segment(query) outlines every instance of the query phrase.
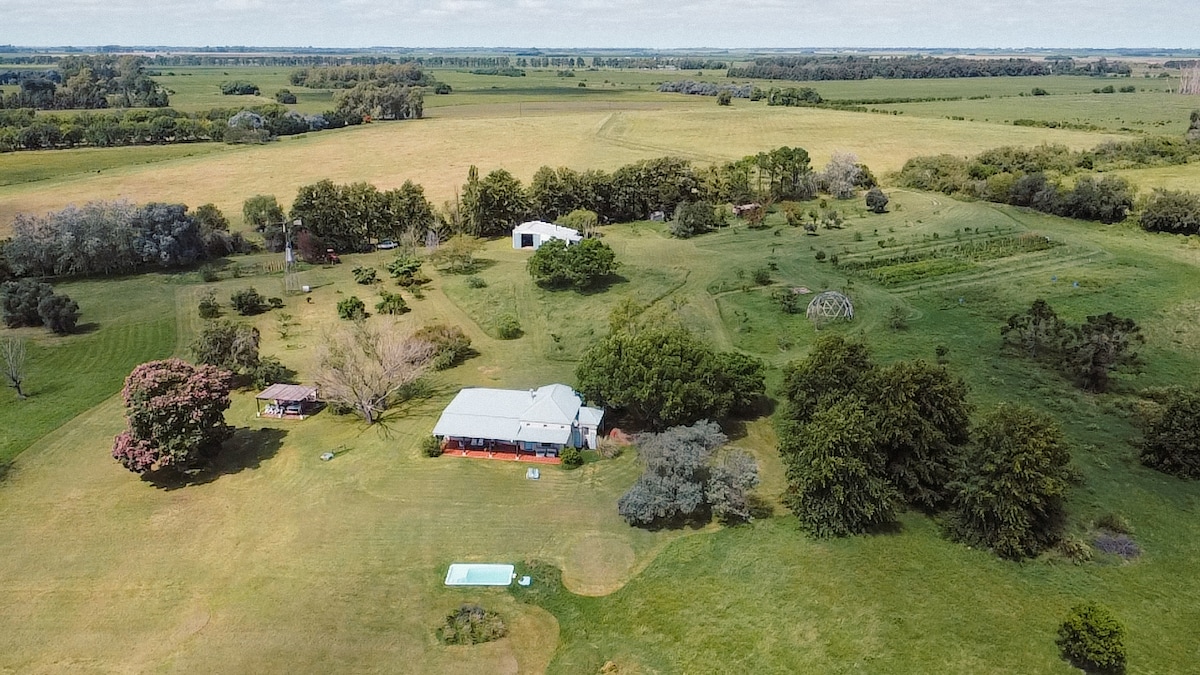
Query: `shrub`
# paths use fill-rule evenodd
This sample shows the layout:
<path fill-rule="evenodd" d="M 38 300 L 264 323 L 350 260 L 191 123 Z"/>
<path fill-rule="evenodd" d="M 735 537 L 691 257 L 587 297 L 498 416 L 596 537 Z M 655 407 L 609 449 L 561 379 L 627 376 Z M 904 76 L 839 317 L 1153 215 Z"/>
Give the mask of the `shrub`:
<path fill-rule="evenodd" d="M 889 202 L 889 199 L 884 192 L 877 187 L 872 187 L 867 193 L 865 198 L 866 206 L 874 213 L 881 214 L 886 212 L 886 207 Z"/>
<path fill-rule="evenodd" d="M 395 279 L 399 285 L 405 287 L 414 285 L 417 281 L 417 274 L 422 265 L 422 260 L 414 255 L 408 254 L 398 254 L 386 267 L 391 276 Z"/>
<path fill-rule="evenodd" d="M 217 281 L 220 279 L 218 270 L 214 265 L 206 264 L 201 267 L 199 271 L 202 281 L 209 283 Z"/>
<path fill-rule="evenodd" d="M 340 318 L 346 320 L 361 320 L 367 317 L 366 307 L 362 300 L 354 296 L 338 301 L 337 307 L 337 311 Z"/>
<path fill-rule="evenodd" d="M 3 312 L 3 320 L 6 326 L 11 328 L 40 325 L 42 321 L 38 309 L 41 301 L 54 295 L 52 287 L 48 284 L 28 279 L 22 279 L 18 281 L 5 282 L 0 288 L 0 308 Z"/>
<path fill-rule="evenodd" d="M 668 228 L 671 235 L 680 238 L 687 238 L 713 230 L 724 225 L 724 219 L 713 205 L 705 201 L 685 202 L 680 203 L 676 208 L 673 218 Z"/>
<path fill-rule="evenodd" d="M 424 327 L 414 333 L 413 338 L 434 344 L 435 354 L 431 366 L 436 370 L 443 370 L 453 367 L 472 354 L 471 341 L 460 327 L 441 324 L 433 324 Z"/>
<path fill-rule="evenodd" d="M 473 275 L 466 278 L 466 282 L 467 288 L 478 289 L 487 287 L 487 284 L 485 280 L 478 276 Z"/>
<path fill-rule="evenodd" d="M 1115 533 L 1132 535 L 1134 531 L 1127 518 L 1115 512 L 1108 512 L 1095 519 L 1095 527 Z"/>
<path fill-rule="evenodd" d="M 818 262 L 822 262 L 826 259 L 827 255 L 824 250 L 817 250 L 814 256 Z"/>
<path fill-rule="evenodd" d="M 274 96 L 277 102 L 282 104 L 293 105 L 297 103 L 297 97 L 294 93 L 287 89 L 281 89 L 276 92 Z"/>
<path fill-rule="evenodd" d="M 265 307 L 265 298 L 252 287 L 237 291 L 231 295 L 231 305 L 240 315 L 247 316 L 261 313 Z"/>
<path fill-rule="evenodd" d="M 73 332 L 77 323 L 80 312 L 78 304 L 65 295 L 51 295 L 43 298 L 38 305 L 38 313 L 44 326 L 57 334 L 64 335 Z"/>
<path fill-rule="evenodd" d="M 284 302 L 282 298 L 278 297 L 270 297 L 267 301 L 271 309 L 280 309 L 284 306 Z"/>
<path fill-rule="evenodd" d="M 361 285 L 370 285 L 378 282 L 377 273 L 376 269 L 365 267 L 356 267 L 351 271 L 356 282 Z"/>
<path fill-rule="evenodd" d="M 1200 234 L 1200 194 L 1187 192 L 1156 189 L 1143 205 L 1139 218 L 1142 229 L 1153 232 L 1165 232 L 1179 234 Z"/>
<path fill-rule="evenodd" d="M 440 439 L 432 435 L 424 437 L 421 443 L 421 451 L 424 456 L 432 458 L 438 457 L 443 454 L 443 450 Z"/>
<path fill-rule="evenodd" d="M 907 330 L 908 326 L 908 319 L 909 313 L 907 308 L 903 305 L 898 304 L 892 306 L 889 310 L 887 316 L 888 325 L 892 330 L 899 331 Z"/>
<path fill-rule="evenodd" d="M 443 623 L 437 630 L 438 639 L 445 644 L 466 645 L 480 644 L 496 640 L 507 636 L 507 630 L 503 621 L 497 613 L 485 610 L 481 606 L 473 604 L 464 604 L 457 610 L 447 615 Z"/>
<path fill-rule="evenodd" d="M 259 87 L 251 82 L 243 80 L 234 80 L 221 83 L 220 88 L 223 95 L 258 95 L 260 91 Z"/>
<path fill-rule="evenodd" d="M 1063 537 L 1058 548 L 1059 552 L 1068 560 L 1077 565 L 1090 561 L 1092 557 L 1092 548 L 1084 539 L 1075 536 Z"/>
<path fill-rule="evenodd" d="M 1108 609 L 1093 603 L 1074 606 L 1059 628 L 1057 643 L 1064 657 L 1074 665 L 1087 671 L 1105 673 L 1123 673 L 1126 665 L 1125 629 Z"/>
<path fill-rule="evenodd" d="M 769 285 L 771 282 L 770 270 L 765 267 L 754 269 L 752 276 L 753 281 L 758 285 L 762 286 Z"/>
<path fill-rule="evenodd" d="M 772 295 L 772 298 L 784 313 L 791 314 L 798 314 L 805 312 L 805 304 L 803 303 L 800 295 L 790 288 L 784 288 L 775 291 Z"/>
<path fill-rule="evenodd" d="M 408 312 L 409 308 L 402 296 L 398 293 L 391 293 L 387 291 L 382 291 L 380 295 L 381 299 L 375 306 L 377 312 L 381 314 L 390 315 L 399 315 Z"/>
<path fill-rule="evenodd" d="M 564 468 L 569 469 L 579 468 L 584 462 L 582 452 L 577 448 L 569 446 L 563 448 L 559 455 Z"/>
<path fill-rule="evenodd" d="M 496 332 L 499 339 L 508 340 L 516 339 L 522 336 L 523 332 L 519 321 L 516 315 L 512 313 L 506 313 L 497 318 L 495 326 Z"/>
<path fill-rule="evenodd" d="M 289 383 L 293 378 L 293 372 L 285 366 L 278 358 L 270 356 L 260 358 L 252 374 L 252 384 L 259 389 L 263 389 L 275 383 Z"/>
<path fill-rule="evenodd" d="M 204 319 L 212 319 L 220 316 L 220 307 L 219 303 L 216 299 L 215 291 L 209 290 L 201 299 L 198 305 L 199 316 Z"/>
<path fill-rule="evenodd" d="M 1143 427 L 1143 439 L 1140 444 L 1140 458 L 1143 464 L 1168 474 L 1191 479 L 1200 478 L 1200 391 L 1189 391 L 1174 389 L 1167 392 L 1163 406 Z"/>

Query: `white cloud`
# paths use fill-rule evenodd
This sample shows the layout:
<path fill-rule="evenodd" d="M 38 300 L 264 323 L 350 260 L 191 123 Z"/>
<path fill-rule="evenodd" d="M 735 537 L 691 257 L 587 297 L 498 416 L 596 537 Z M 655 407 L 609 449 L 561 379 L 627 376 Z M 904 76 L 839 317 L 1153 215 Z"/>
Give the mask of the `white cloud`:
<path fill-rule="evenodd" d="M 340 46 L 394 45 L 399 46 L 699 47 L 937 46 L 954 47 L 1133 47 L 1138 46 L 1199 47 L 1200 4 L 1192 0 L 1162 0 L 1152 4 L 1113 0 L 959 0 L 841 0 L 758 0 L 750 3 L 727 0 L 683 0 L 682 5 L 655 0 L 369 0 L 220 0 L 208 4 L 185 0 L 161 0 L 152 4 L 139 0 L 6 0 L 0 42 L 30 45 L 158 44 L 193 45 L 234 44 Z"/>

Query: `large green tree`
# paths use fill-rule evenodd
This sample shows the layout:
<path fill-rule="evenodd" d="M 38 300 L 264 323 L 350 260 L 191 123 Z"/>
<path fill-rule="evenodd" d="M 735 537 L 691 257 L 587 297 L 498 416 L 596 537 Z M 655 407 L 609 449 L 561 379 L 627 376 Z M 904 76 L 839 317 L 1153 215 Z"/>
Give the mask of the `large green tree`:
<path fill-rule="evenodd" d="M 958 479 L 953 483 L 952 532 L 960 541 L 987 547 L 1004 558 L 1019 559 L 1034 556 L 1057 543 L 1061 536 L 1065 517 L 1065 499 L 1068 491 L 1070 452 L 1059 426 L 1052 418 L 1027 406 L 1001 404 L 984 415 L 974 430 L 972 443 L 962 463 Z"/>
<path fill-rule="evenodd" d="M 737 411 L 745 401 L 757 399 L 765 390 L 765 375 L 762 363 L 749 357 L 742 359 L 723 358 L 684 328 L 672 326 L 649 327 L 632 333 L 622 331 L 611 334 L 585 352 L 576 370 L 579 389 L 590 400 L 611 408 L 652 429 L 693 423 L 699 420 L 719 418 Z"/>
<path fill-rule="evenodd" d="M 780 450 L 787 459 L 788 485 L 785 501 L 797 516 L 803 528 L 818 537 L 845 536 L 862 533 L 872 528 L 894 522 L 901 496 L 888 478 L 885 453 L 879 448 L 877 430 L 862 401 L 855 397 L 847 397 L 816 412 L 806 424 L 786 436 Z"/>
<path fill-rule="evenodd" d="M 577 290 L 585 290 L 595 286 L 615 272 L 617 264 L 612 248 L 598 239 L 585 239 L 571 246 L 565 240 L 553 239 L 544 243 L 534 252 L 527 265 L 530 275 L 538 284 L 551 288 L 571 287 Z"/>
<path fill-rule="evenodd" d="M 969 441 L 970 407 L 966 400 L 968 388 L 962 379 L 951 374 L 943 367 L 918 360 L 895 362 L 879 368 L 872 384 L 873 392 L 869 415 L 875 419 L 876 441 L 885 454 L 889 478 L 910 505 L 929 510 L 936 510 L 944 506 L 949 496 L 948 487 L 964 445 Z"/>
<path fill-rule="evenodd" d="M 466 234 L 481 237 L 493 237 L 507 234 L 529 214 L 530 206 L 528 196 L 518 179 L 504 169 L 496 169 L 480 180 L 477 167 L 473 166 L 469 169 L 467 182 L 462 189 L 462 210 Z"/>
<path fill-rule="evenodd" d="M 1067 358 L 1080 384 L 1087 390 L 1100 393 L 1107 391 L 1110 381 L 1110 373 L 1122 367 L 1134 365 L 1138 360 L 1136 346 L 1144 341 L 1140 328 L 1132 319 L 1119 317 L 1110 312 L 1103 315 L 1088 316 L 1085 323 L 1076 328 L 1067 348 Z"/>

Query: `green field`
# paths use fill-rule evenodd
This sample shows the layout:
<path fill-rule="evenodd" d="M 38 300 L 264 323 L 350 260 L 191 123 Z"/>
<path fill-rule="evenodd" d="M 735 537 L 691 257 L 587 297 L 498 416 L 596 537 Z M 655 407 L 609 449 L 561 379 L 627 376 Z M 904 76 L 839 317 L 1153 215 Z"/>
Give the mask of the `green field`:
<path fill-rule="evenodd" d="M 463 327 L 479 355 L 429 378 L 431 395 L 392 409 L 375 427 L 325 411 L 299 423 L 259 419 L 251 392 L 237 392 L 227 418 L 237 431 L 210 471 L 179 487 L 141 481 L 110 458 L 112 438 L 123 429 L 119 388 L 134 364 L 172 354 L 183 356 L 201 326 L 195 304 L 211 288 L 221 300 L 249 285 L 268 296 L 283 294 L 281 275 L 262 272 L 279 256 L 259 255 L 227 260 L 219 281 L 203 284 L 197 271 L 59 283 L 84 309 L 79 334 L 56 338 L 39 329 L 0 330 L 30 339 L 29 400 L 0 393 L 0 585 L 0 672 L 266 672 L 597 673 L 610 661 L 623 673 L 1072 673 L 1054 646 L 1056 624 L 1077 601 L 1102 601 L 1129 627 L 1129 673 L 1184 673 L 1199 660 L 1200 586 L 1193 569 L 1200 552 L 1200 486 L 1151 471 L 1138 463 L 1130 407 L 1144 386 L 1195 385 L 1200 361 L 1200 243 L 1195 238 L 1149 235 L 1130 223 L 1107 226 L 885 186 L 890 212 L 869 215 L 858 201 L 829 203 L 843 211 L 845 228 L 807 235 L 773 212 L 761 231 L 740 224 L 684 241 L 668 238 L 661 223 L 638 222 L 601 228 L 621 264 L 618 278 L 601 293 L 550 292 L 531 284 L 523 252 L 501 237 L 481 251 L 483 288 L 435 271 L 422 299 L 403 292 L 413 312 L 368 321 L 401 332 L 435 321 Z M 731 444 L 751 452 L 761 465 L 763 514 L 748 526 L 649 531 L 626 526 L 615 506 L 640 471 L 635 450 L 570 471 L 546 466 L 539 481 L 525 480 L 521 464 L 421 455 L 418 449 L 446 402 L 463 386 L 527 387 L 573 380 L 578 356 L 607 331 L 608 311 L 625 297 L 645 306 L 644 322 L 678 321 L 720 349 L 735 349 L 764 359 L 772 394 L 785 364 L 806 354 L 819 332 L 805 317 L 780 312 L 770 294 L 798 287 L 845 290 L 855 301 L 856 321 L 821 329 L 867 340 L 879 361 L 933 357 L 937 346 L 948 347 L 948 367 L 968 382 L 976 409 L 1016 400 L 1052 414 L 1065 429 L 1079 477 L 1070 499 L 1068 533 L 1086 538 L 1099 515 L 1117 512 L 1131 521 L 1144 554 L 1131 562 L 1104 555 L 1077 566 L 1054 554 L 1018 564 L 948 541 L 934 519 L 907 512 L 894 532 L 836 540 L 811 540 L 779 501 L 786 481 L 770 417 L 730 426 Z M 818 168 L 836 151 L 852 151 L 881 177 L 918 153 L 967 155 L 1005 144 L 1062 143 L 1077 149 L 1132 135 L 1011 126 L 1007 117 L 1073 116 L 1114 132 L 1137 118 L 1173 134 L 1186 119 L 1187 99 L 1154 92 L 1093 96 L 1091 77 L 816 83 L 825 98 L 992 96 L 970 101 L 894 105 L 903 115 L 781 108 L 651 92 L 656 81 L 701 77 L 680 71 L 578 71 L 575 79 L 540 70 L 515 79 L 438 70 L 456 93 L 427 99 L 428 119 L 309 134 L 255 147 L 212 144 L 0 154 L 0 237 L 18 212 L 40 212 L 96 198 L 217 203 L 238 227 L 244 197 L 274 193 L 287 208 L 299 186 L 325 178 L 395 187 L 411 177 L 438 203 L 451 198 L 471 166 L 508 169 L 526 181 L 540 165 L 609 169 L 644 158 L 678 154 L 705 165 L 788 144 L 808 148 Z M 1140 373 L 1117 375 L 1111 395 L 1085 394 L 1056 372 L 1000 352 L 999 326 L 1040 296 L 1071 323 L 1107 311 L 1136 319 L 1147 339 Z M 352 267 L 383 267 L 392 254 L 376 251 L 299 273 L 312 294 L 286 300 L 300 327 L 282 339 L 272 311 L 249 320 L 261 330 L 262 348 L 310 381 L 317 347 L 337 324 L 335 303 L 353 294 L 374 305 L 376 290 L 353 283 Z M 291 69 L 177 68 L 164 78 L 186 110 L 231 105 L 216 89 L 222 79 L 250 79 L 270 97 Z M 441 617 L 470 600 L 502 614 L 510 637 L 480 647 L 443 647 L 433 633 Z M 447 566 L 455 561 L 512 562 L 533 573 L 530 590 L 451 589 L 441 585 Z M 1121 172 L 1142 187 L 1191 187 L 1197 175 L 1189 166 Z M 493 321 L 503 312 L 516 313 L 525 333 L 519 340 L 496 340 Z M 333 94 L 295 89 L 309 112 L 327 108 Z M 920 261 L 848 268 L 907 252 L 920 252 Z M 908 312 L 908 330 L 892 330 L 886 316 L 897 306 Z M 1049 238 L 1047 246 L 1014 247 L 1020 235 Z M 1031 86 L 1044 86 L 1052 97 L 1018 97 Z M 769 284 L 751 281 L 759 268 L 769 268 Z M 1162 87 L 1161 80 L 1111 80 Z"/>
<path fill-rule="evenodd" d="M 461 276 L 439 276 L 400 324 L 401 329 L 436 319 L 464 326 L 481 355 L 433 379 L 436 397 L 395 412 L 374 428 L 326 413 L 300 423 L 263 422 L 248 394 L 238 394 L 228 418 L 239 430 L 211 476 L 167 491 L 138 480 L 107 457 L 112 436 L 120 430 L 119 402 L 111 398 L 38 440 L 17 459 L 0 492 L 0 542 L 10 553 L 0 564 L 8 594 L 0 604 L 0 666 L 17 671 L 87 670 L 398 670 L 424 672 L 595 672 L 608 660 L 632 672 L 782 672 L 815 668 L 824 672 L 1069 672 L 1052 645 L 1055 622 L 1076 600 L 1100 599 L 1130 626 L 1130 663 L 1141 672 L 1171 672 L 1200 655 L 1187 636 L 1200 617 L 1200 589 L 1189 572 L 1200 542 L 1192 513 L 1198 488 L 1140 467 L 1127 440 L 1136 432 L 1116 411 L 1124 395 L 1085 396 L 1057 375 L 998 353 L 997 325 L 1035 297 L 1046 297 L 1071 321 L 1102 309 L 1136 317 L 1148 335 L 1145 372 L 1121 378 L 1118 390 L 1173 382 L 1200 366 L 1200 306 L 1186 292 L 1200 284 L 1200 248 L 1124 226 L 1096 226 L 1008 208 L 895 191 L 889 215 L 850 215 L 846 229 L 810 237 L 797 230 L 732 228 L 679 243 L 650 223 L 606 227 L 605 238 L 617 251 L 624 279 L 600 294 L 551 293 L 534 287 L 524 271 L 525 255 L 500 239 L 483 251 L 485 289 L 468 289 Z M 1083 534 L 1096 515 L 1113 510 L 1131 519 L 1146 553 L 1134 563 L 1005 562 L 947 541 L 926 517 L 909 513 L 897 533 L 827 542 L 805 538 L 783 510 L 743 528 L 648 532 L 628 527 L 617 516 L 614 503 L 638 471 L 633 454 L 571 472 L 548 468 L 539 482 L 525 481 L 520 465 L 420 456 L 416 447 L 445 401 L 461 385 L 524 387 L 571 379 L 576 354 L 605 329 L 607 308 L 625 295 L 652 303 L 647 313 L 675 316 L 717 345 L 736 347 L 767 359 L 773 369 L 804 354 L 816 333 L 805 321 L 781 314 L 763 299 L 772 287 L 847 287 L 846 275 L 813 257 L 816 249 L 866 253 L 880 239 L 915 248 L 969 224 L 983 233 L 1035 232 L 1063 240 L 1063 247 L 1004 258 L 1003 274 L 956 273 L 886 289 L 852 277 L 859 320 L 836 330 L 866 337 L 881 358 L 931 357 L 935 344 L 949 345 L 951 368 L 969 380 L 976 405 L 1019 399 L 1054 413 L 1068 432 L 1082 479 L 1071 500 L 1071 530 Z M 248 284 L 275 294 L 279 276 L 231 278 L 207 285 L 190 275 L 76 283 L 68 289 L 88 308 L 112 297 L 133 298 L 164 325 L 162 337 L 129 348 L 138 361 L 184 346 L 198 327 L 193 305 L 208 285 L 221 297 Z M 302 273 L 314 302 L 288 304 L 303 328 L 281 341 L 269 313 L 257 319 L 264 348 L 304 374 L 340 297 L 373 295 L 349 278 L 355 264 L 381 265 L 391 256 L 378 252 Z M 563 571 L 561 590 L 554 569 L 535 568 L 535 596 L 443 588 L 440 575 L 451 561 L 544 561 Z M 510 622 L 511 638 L 479 648 L 441 647 L 431 632 L 439 617 L 465 600 L 480 600 Z M 769 419 L 734 433 L 734 443 L 755 453 L 764 468 L 762 495 L 771 505 L 784 484 Z M 491 315 L 515 308 L 527 335 L 512 342 L 488 337 Z M 65 341 L 121 341 L 122 319 L 87 314 L 97 329 Z M 895 334 L 881 318 L 894 303 L 910 308 L 911 328 Z M 112 391 L 128 364 L 109 357 L 93 365 Z M 739 274 L 775 262 L 770 288 L 746 286 Z M 28 406 L 84 396 L 37 389 Z M 326 449 L 340 452 L 332 463 L 317 460 Z M 0 414 L 19 415 L 10 396 Z"/>
<path fill-rule="evenodd" d="M 819 168 L 837 151 L 854 152 L 878 174 L 899 169 L 912 155 L 940 153 L 971 154 L 1005 144 L 1030 145 L 1046 142 L 1084 149 L 1120 135 L 801 108 L 771 108 L 759 104 L 718 108 L 711 98 L 674 95 L 677 102 L 532 102 L 457 107 L 419 121 L 382 123 L 290 137 L 262 146 L 225 146 L 208 156 L 188 156 L 146 164 L 124 163 L 119 158 L 100 174 L 80 174 L 78 155 L 62 155 L 59 177 L 28 184 L 0 186 L 0 237 L 18 211 L 38 213 L 97 198 L 179 202 L 194 206 L 213 201 L 237 224 L 244 199 L 255 194 L 275 194 L 286 207 L 300 187 L 327 178 L 340 182 L 369 181 L 384 190 L 410 179 L 422 184 L 435 205 L 454 197 L 473 163 L 485 171 L 503 167 L 526 182 L 541 165 L 611 170 L 633 161 L 667 155 L 683 156 L 703 163 L 730 160 L 788 144 L 806 148 Z M 138 147 L 98 150 L 96 157 L 141 157 Z M 19 166 L 24 153 L 12 153 L 10 161 Z M 42 175 L 54 174 L 55 168 L 46 166 Z M 60 156 L 49 152 L 48 164 Z"/>

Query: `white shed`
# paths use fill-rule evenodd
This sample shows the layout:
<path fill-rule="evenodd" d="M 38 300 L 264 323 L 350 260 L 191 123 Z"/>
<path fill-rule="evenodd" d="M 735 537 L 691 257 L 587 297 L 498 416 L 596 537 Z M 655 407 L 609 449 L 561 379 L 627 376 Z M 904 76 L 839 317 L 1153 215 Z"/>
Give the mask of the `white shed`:
<path fill-rule="evenodd" d="M 552 239 L 560 239 L 566 241 L 568 245 L 579 243 L 582 239 L 582 235 L 577 230 L 542 221 L 528 221 L 514 228 L 512 233 L 513 249 L 519 249 L 528 248 L 537 249 L 544 243 Z"/>

